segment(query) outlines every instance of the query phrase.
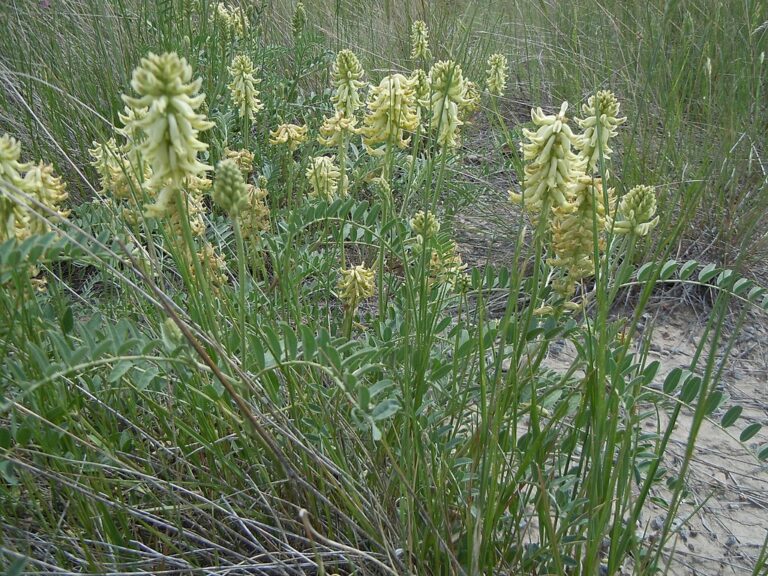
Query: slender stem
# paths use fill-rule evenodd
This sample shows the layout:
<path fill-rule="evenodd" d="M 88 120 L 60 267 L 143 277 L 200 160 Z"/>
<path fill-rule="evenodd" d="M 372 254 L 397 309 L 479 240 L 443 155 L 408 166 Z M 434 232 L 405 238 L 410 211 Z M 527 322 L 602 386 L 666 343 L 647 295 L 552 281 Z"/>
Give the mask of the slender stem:
<path fill-rule="evenodd" d="M 233 228 L 236 240 L 237 248 L 238 270 L 239 304 L 239 311 L 241 334 L 241 357 L 242 365 L 247 367 L 247 336 L 246 327 L 247 323 L 246 296 L 246 284 L 247 280 L 246 269 L 246 257 L 242 233 L 239 221 L 236 217 L 233 220 Z"/>

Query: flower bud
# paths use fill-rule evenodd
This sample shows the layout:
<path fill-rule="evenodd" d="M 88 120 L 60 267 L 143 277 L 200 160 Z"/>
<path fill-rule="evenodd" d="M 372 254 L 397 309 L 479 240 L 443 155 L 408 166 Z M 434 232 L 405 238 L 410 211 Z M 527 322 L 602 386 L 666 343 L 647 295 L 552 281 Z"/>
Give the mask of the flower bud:
<path fill-rule="evenodd" d="M 236 217 L 247 204 L 248 200 L 248 191 L 241 171 L 235 161 L 230 159 L 226 159 L 219 162 L 216 169 L 216 176 L 212 195 L 213 201 L 231 216 Z"/>

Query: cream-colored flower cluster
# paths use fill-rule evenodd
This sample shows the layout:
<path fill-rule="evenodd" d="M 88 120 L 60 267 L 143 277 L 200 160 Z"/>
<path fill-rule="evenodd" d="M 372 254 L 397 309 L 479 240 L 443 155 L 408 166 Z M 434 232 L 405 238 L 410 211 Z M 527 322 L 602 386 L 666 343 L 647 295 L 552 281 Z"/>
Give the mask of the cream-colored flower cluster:
<path fill-rule="evenodd" d="M 334 162 L 335 157 L 319 156 L 311 159 L 306 171 L 306 176 L 310 183 L 311 187 L 310 196 L 331 202 L 338 194 L 341 175 L 339 168 Z M 345 195 L 347 186 L 343 182 L 341 187 L 342 195 Z"/>
<path fill-rule="evenodd" d="M 418 20 L 413 22 L 411 30 L 411 58 L 415 60 L 417 59 L 428 60 L 431 58 L 431 53 L 428 42 L 428 29 L 426 23 L 420 20 Z"/>
<path fill-rule="evenodd" d="M 368 152 L 374 156 L 384 156 L 388 147 L 407 148 L 411 138 L 405 134 L 417 130 L 419 119 L 417 112 L 414 84 L 410 79 L 400 74 L 392 74 L 383 78 L 378 86 L 371 88 L 368 97 L 367 105 L 368 111 L 364 119 L 364 125 L 359 131 L 363 137 L 363 142 Z"/>
<path fill-rule="evenodd" d="M 283 123 L 275 130 L 270 132 L 270 144 L 275 145 L 280 145 L 284 144 L 288 147 L 289 151 L 294 152 L 302 143 L 306 142 L 308 128 L 305 124 L 301 126 L 289 123 Z"/>
<path fill-rule="evenodd" d="M 571 130 L 566 115 L 568 104 L 564 102 L 558 114 L 547 115 L 539 108 L 531 111 L 536 130 L 523 129 L 523 133 L 528 141 L 521 146 L 526 163 L 522 195 L 510 191 L 510 200 L 523 205 L 533 216 L 543 218 L 549 227 L 553 256 L 549 260 L 550 264 L 563 270 L 564 274 L 555 283 L 556 290 L 566 296 L 570 295 L 576 282 L 593 275 L 597 264 L 596 260 L 606 248 L 608 233 L 646 235 L 657 223 L 655 195 L 650 187 L 640 186 L 634 188 L 617 203 L 614 188 L 606 188 L 601 178 L 594 175 L 601 153 L 604 160 L 610 158 L 609 139 L 617 134 L 616 128 L 627 119 L 618 117 L 619 103 L 611 92 L 601 91 L 583 106 L 586 118 L 577 121 L 584 132 L 578 135 Z"/>
<path fill-rule="evenodd" d="M 144 137 L 141 141 L 133 143 L 151 167 L 152 175 L 147 185 L 149 189 L 159 191 L 155 203 L 146 207 L 146 216 L 151 217 L 161 217 L 169 215 L 179 207 L 174 207 L 177 194 L 182 194 L 185 183 L 195 178 L 202 178 L 211 167 L 199 162 L 198 154 L 207 149 L 207 145 L 198 139 L 199 133 L 214 126 L 203 115 L 196 113 L 206 96 L 198 93 L 202 82 L 200 78 L 192 81 L 192 70 L 186 60 L 173 53 L 158 55 L 150 53 L 134 71 L 131 84 L 138 97 L 122 96 L 125 103 L 134 113 L 126 129 L 133 134 L 140 130 Z"/>
<path fill-rule="evenodd" d="M 497 53 L 491 55 L 487 62 L 488 66 L 486 84 L 489 93 L 494 96 L 503 96 L 506 87 L 507 69 L 507 58 L 501 54 Z"/>
<path fill-rule="evenodd" d="M 617 217 L 613 225 L 613 231 L 622 234 L 634 234 L 638 236 L 645 236 L 659 223 L 659 217 L 656 213 L 657 205 L 655 193 L 650 186 L 640 185 L 634 187 L 621 199 Z"/>
<path fill-rule="evenodd" d="M 305 7 L 302 1 L 297 2 L 292 20 L 292 30 L 294 37 L 298 38 L 302 35 L 307 21 L 307 16 Z"/>
<path fill-rule="evenodd" d="M 358 91 L 365 85 L 362 79 L 364 71 L 357 57 L 352 51 L 345 49 L 338 53 L 332 68 L 332 74 L 335 90 L 331 98 L 336 112 L 340 112 L 347 118 L 353 118 L 356 112 L 362 104 Z"/>
<path fill-rule="evenodd" d="M 586 170 L 589 174 L 598 170 L 601 153 L 604 161 L 610 160 L 612 150 L 609 145 L 609 139 L 617 135 L 617 127 L 626 121 L 626 117 L 618 117 L 620 104 L 612 92 L 604 90 L 590 97 L 587 103 L 582 106 L 584 117 L 576 120 L 583 132 L 580 137 L 574 144 L 587 164 Z"/>
<path fill-rule="evenodd" d="M 55 176 L 52 166 L 43 162 L 20 162 L 21 144 L 7 133 L 0 137 L 0 243 L 13 238 L 20 241 L 34 235 L 50 232 L 49 221 L 67 217 L 69 213 L 62 206 L 67 197 L 66 186 L 60 177 Z"/>
<path fill-rule="evenodd" d="M 608 204 L 606 207 L 602 180 L 583 175 L 576 179 L 569 191 L 569 203 L 554 210 L 551 223 L 552 237 L 552 246 L 555 256 L 548 262 L 553 266 L 564 268 L 568 280 L 572 283 L 595 274 L 595 242 L 599 253 L 604 249 L 606 226 L 615 201 L 614 189 L 607 190 Z M 593 236 L 596 228 L 598 237 Z"/>
<path fill-rule="evenodd" d="M 247 16 L 240 6 L 229 7 L 223 2 L 218 2 L 213 13 L 214 22 L 218 26 L 230 36 L 236 38 L 240 39 L 244 38 L 249 28 L 250 24 Z"/>
<path fill-rule="evenodd" d="M 435 236 L 440 229 L 440 223 L 436 216 L 429 210 L 426 211 L 420 210 L 414 216 L 409 223 L 412 230 L 416 235 L 421 237 L 426 240 Z"/>
<path fill-rule="evenodd" d="M 532 109 L 531 114 L 534 124 L 538 127 L 536 131 L 523 129 L 523 135 L 530 141 L 522 145 L 523 157 L 526 162 L 522 196 L 510 191 L 510 200 L 514 203 L 522 203 L 527 210 L 534 213 L 541 212 L 546 204 L 551 208 L 568 206 L 568 188 L 579 173 L 580 161 L 571 148 L 578 137 L 572 132 L 565 114 L 569 104 L 564 101 L 557 115 L 546 115 L 541 108 Z"/>
<path fill-rule="evenodd" d="M 364 263 L 351 268 L 340 270 L 341 276 L 337 285 L 337 291 L 339 299 L 344 303 L 346 309 L 350 311 L 354 311 L 362 301 L 373 296 L 375 287 L 375 270 L 364 267 Z"/>
<path fill-rule="evenodd" d="M 270 210 L 266 202 L 268 194 L 266 187 L 267 181 L 262 176 L 259 180 L 259 187 L 248 183 L 247 207 L 240 212 L 239 221 L 243 238 L 247 240 L 256 240 L 261 232 L 269 231 L 271 227 L 270 218 Z"/>
<path fill-rule="evenodd" d="M 430 126 L 432 130 L 437 131 L 437 142 L 442 147 L 453 148 L 459 145 L 459 128 L 463 123 L 459 118 L 459 111 L 460 107 L 466 106 L 465 93 L 466 87 L 462 71 L 459 65 L 452 61 L 441 61 L 434 64 L 430 71 L 429 77 L 431 88 L 431 117 Z"/>
<path fill-rule="evenodd" d="M 238 107 L 240 118 L 247 118 L 251 121 L 255 119 L 256 113 L 262 109 L 263 105 L 258 98 L 259 92 L 255 86 L 261 81 L 254 76 L 255 70 L 252 60 L 246 55 L 240 54 L 235 56 L 228 70 L 232 79 L 228 87 L 230 91 L 233 103 Z"/>

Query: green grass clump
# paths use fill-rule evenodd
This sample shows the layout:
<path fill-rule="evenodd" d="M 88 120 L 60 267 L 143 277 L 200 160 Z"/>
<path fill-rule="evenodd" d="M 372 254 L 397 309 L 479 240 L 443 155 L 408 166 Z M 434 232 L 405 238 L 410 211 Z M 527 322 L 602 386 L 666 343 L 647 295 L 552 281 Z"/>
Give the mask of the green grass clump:
<path fill-rule="evenodd" d="M 166 573 L 545 574 L 655 573 L 666 568 L 700 426 L 725 405 L 721 427 L 735 426 L 742 411 L 717 386 L 738 332 L 723 330 L 731 311 L 768 310 L 756 263 L 722 250 L 712 264 L 687 236 L 703 205 L 719 210 L 735 200 L 739 218 L 720 222 L 718 247 L 756 247 L 745 237 L 765 225 L 753 208 L 765 206 L 765 177 L 736 153 L 744 141 L 762 155 L 766 136 L 731 106 L 748 105 L 752 119 L 764 118 L 762 67 L 727 91 L 710 80 L 729 57 L 757 58 L 765 40 L 760 3 L 691 28 L 700 3 L 666 3 L 663 10 L 588 5 L 551 12 L 548 4 L 520 4 L 515 15 L 470 3 L 458 19 L 440 2 L 429 12 L 390 0 L 371 6 L 338 2 L 329 21 L 302 5 L 182 1 L 69 1 L 0 7 L 0 128 L 24 142 L 24 158 L 0 156 L 0 208 L 4 218 L 0 262 L 0 562 L 13 572 Z M 524 181 L 510 193 L 525 209 L 504 230 L 517 238 L 510 265 L 468 269 L 456 243 L 452 208 L 483 192 L 467 182 L 464 143 L 475 127 L 487 125 L 487 164 L 499 163 Z M 660 379 L 638 327 L 656 288 L 681 284 L 705 287 L 714 295 L 708 324 L 691 363 Z M 53 162 L 69 184 L 71 214 L 35 201 L 21 174 L 32 157 Z M 693 414 L 684 459 L 673 471 L 663 465 L 672 435 L 683 412 Z M 728 53 L 707 59 L 707 102 L 689 61 L 702 55 L 700 45 Z M 655 540 L 645 538 L 650 499 L 668 509 L 667 519 Z M 510 114 L 515 99 L 544 105 L 523 128 Z M 563 341 L 574 345 L 575 356 L 556 371 L 544 361 Z M 634 306 L 621 321 L 612 314 L 617 298 L 632 289 Z M 566 99 L 583 104 L 578 122 L 548 104 Z M 758 434 L 757 422 L 740 427 L 743 443 Z M 16 232 L 33 221 L 46 224 L 34 234 Z M 720 187 L 739 181 L 736 200 Z M 673 254 L 679 245 L 703 263 Z"/>

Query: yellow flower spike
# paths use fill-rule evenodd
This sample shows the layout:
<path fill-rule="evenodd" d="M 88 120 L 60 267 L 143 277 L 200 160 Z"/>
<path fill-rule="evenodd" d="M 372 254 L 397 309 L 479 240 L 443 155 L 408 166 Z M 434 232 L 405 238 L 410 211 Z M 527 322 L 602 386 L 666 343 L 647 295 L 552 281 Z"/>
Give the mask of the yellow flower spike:
<path fill-rule="evenodd" d="M 428 44 L 428 29 L 426 23 L 420 20 L 418 20 L 413 22 L 411 30 L 411 58 L 415 60 L 418 59 L 428 60 L 431 58 L 431 54 Z"/>
<path fill-rule="evenodd" d="M 634 234 L 640 236 L 645 236 L 659 223 L 659 217 L 656 213 L 657 207 L 656 197 L 652 186 L 640 185 L 631 189 L 620 201 L 616 220 L 613 226 L 613 231 L 622 234 Z"/>
<path fill-rule="evenodd" d="M 468 80 L 464 82 L 464 88 L 462 96 L 462 102 L 459 106 L 459 114 L 461 118 L 466 118 L 480 107 L 481 99 L 481 94 L 478 85 L 474 82 Z"/>
<path fill-rule="evenodd" d="M 437 234 L 440 228 L 440 223 L 434 214 L 428 210 L 426 212 L 420 209 L 414 216 L 409 223 L 412 230 L 415 234 L 425 239 L 431 238 Z"/>
<path fill-rule="evenodd" d="M 232 34 L 237 38 L 244 39 L 250 26 L 250 23 L 247 15 L 239 5 L 230 9 L 229 14 L 230 12 L 229 26 Z"/>
<path fill-rule="evenodd" d="M 124 200 L 135 205 L 135 194 L 139 192 L 144 181 L 152 177 L 148 166 L 144 166 L 144 172 L 140 175 L 138 169 L 131 163 L 126 152 L 118 146 L 114 138 L 110 138 L 107 142 L 103 143 L 94 142 L 94 147 L 88 151 L 93 160 L 91 164 L 96 170 L 100 178 L 101 192 L 112 196 L 117 199 Z"/>
<path fill-rule="evenodd" d="M 354 114 L 361 106 L 359 90 L 365 83 L 361 81 L 364 71 L 357 57 L 351 50 L 345 49 L 338 53 L 332 69 L 332 73 L 335 90 L 331 99 L 337 112 L 341 112 L 346 118 L 354 118 Z"/>
<path fill-rule="evenodd" d="M 393 74 L 383 78 L 379 85 L 370 89 L 367 105 L 368 112 L 364 119 L 364 126 L 357 131 L 363 136 L 363 142 L 369 154 L 376 156 L 383 156 L 386 152 L 387 145 L 402 148 L 407 147 L 410 142 L 410 137 L 405 137 L 404 132 L 414 132 L 418 126 L 418 119 L 414 86 L 411 80 L 400 74 Z"/>
<path fill-rule="evenodd" d="M 270 132 L 270 144 L 275 145 L 286 144 L 291 152 L 295 151 L 303 143 L 307 140 L 307 133 L 308 129 L 306 125 L 300 126 L 293 124 L 286 123 L 281 125 L 275 130 Z"/>
<path fill-rule="evenodd" d="M 270 210 L 266 202 L 267 195 L 267 191 L 260 182 L 260 187 L 248 184 L 248 198 L 247 207 L 239 213 L 239 218 L 241 230 L 244 239 L 256 239 L 259 233 L 269 231 L 271 227 L 270 218 Z"/>
<path fill-rule="evenodd" d="M 506 87 L 507 75 L 507 59 L 503 54 L 497 53 L 491 55 L 488 59 L 487 63 L 489 67 L 487 73 L 486 85 L 489 93 L 494 96 L 503 96 Z"/>
<path fill-rule="evenodd" d="M 411 74 L 410 79 L 414 87 L 415 95 L 416 99 L 421 107 L 428 108 L 430 104 L 430 99 L 431 87 L 428 74 L 423 69 L 416 69 Z"/>
<path fill-rule="evenodd" d="M 583 164 L 571 149 L 572 144 L 577 138 L 568 124 L 568 120 L 565 115 L 569 104 L 564 101 L 557 115 L 546 115 L 540 108 L 532 109 L 531 113 L 533 122 L 538 128 L 535 132 L 524 128 L 523 133 L 529 142 L 521 145 L 524 159 L 527 163 L 523 185 L 523 195 L 509 191 L 509 200 L 514 203 L 523 203 L 526 210 L 535 213 L 540 212 L 546 201 L 554 208 L 568 206 L 568 188 L 579 174 Z"/>
<path fill-rule="evenodd" d="M 227 283 L 227 269 L 226 262 L 221 254 L 217 252 L 213 245 L 206 242 L 197 254 L 197 258 L 199 259 L 203 273 L 214 287 L 221 287 Z M 195 270 L 194 266 L 190 266 L 190 272 L 191 276 L 195 277 Z"/>
<path fill-rule="evenodd" d="M 582 111 L 585 117 L 576 120 L 583 132 L 579 139 L 574 142 L 574 147 L 580 150 L 580 155 L 586 163 L 586 172 L 591 173 L 596 171 L 599 165 L 601 151 L 604 160 L 609 161 L 612 151 L 608 144 L 609 139 L 617 135 L 617 127 L 627 121 L 625 117 L 618 117 L 620 104 L 613 93 L 607 90 L 598 92 L 589 98 L 587 104 L 582 105 Z"/>
<path fill-rule="evenodd" d="M 346 134 L 353 134 L 356 130 L 357 119 L 354 117 L 347 117 L 342 111 L 336 111 L 333 117 L 325 117 L 322 125 L 319 130 L 318 141 L 320 144 L 331 147 L 338 146 L 342 141 L 342 136 Z"/>
<path fill-rule="evenodd" d="M 59 177 L 55 176 L 51 165 L 40 162 L 38 164 L 31 166 L 24 177 L 22 190 L 31 196 L 48 209 L 58 214 L 61 218 L 65 218 L 69 215 L 69 211 L 63 210 L 60 205 L 67 199 L 66 185 Z M 38 213 L 41 217 L 37 218 L 30 218 L 26 227 L 26 231 L 21 234 L 25 237 L 36 234 L 43 234 L 49 232 L 50 228 L 46 220 L 51 218 L 50 212 L 39 206 L 31 205 L 28 210 Z"/>
<path fill-rule="evenodd" d="M 232 100 L 239 110 L 239 117 L 254 120 L 257 114 L 263 107 L 258 97 L 259 93 L 255 86 L 261 81 L 253 76 L 255 71 L 252 60 L 246 55 L 240 54 L 235 56 L 228 70 L 232 80 L 228 87 L 230 91 Z"/>
<path fill-rule="evenodd" d="M 224 2 L 218 2 L 213 13 L 214 23 L 230 37 L 240 38 L 244 38 L 250 24 L 244 11 L 238 6 L 229 9 Z"/>
<path fill-rule="evenodd" d="M 246 180 L 253 168 L 254 154 L 248 150 L 244 149 L 238 150 L 231 150 L 227 148 L 224 150 L 225 158 L 234 160 Z"/>
<path fill-rule="evenodd" d="M 583 175 L 570 186 L 569 195 L 571 201 L 568 205 L 557 207 L 554 211 L 555 216 L 551 223 L 553 236 L 552 245 L 556 257 L 549 260 L 550 265 L 564 268 L 571 283 L 593 275 L 595 271 L 594 251 L 596 242 L 600 251 L 604 246 L 603 234 L 606 228 L 608 213 L 612 206 L 605 206 L 603 186 L 601 179 Z M 608 189 L 609 204 L 613 198 L 613 189 Z M 594 237 L 593 218 L 598 232 L 598 238 Z"/>
<path fill-rule="evenodd" d="M 373 296 L 375 285 L 375 270 L 367 268 L 362 264 L 346 270 L 340 270 L 341 277 L 337 285 L 338 296 L 348 310 L 354 311 L 362 301 Z"/>
<path fill-rule="evenodd" d="M 162 217 L 170 212 L 175 192 L 180 189 L 185 179 L 205 173 L 210 167 L 198 161 L 197 154 L 205 150 L 209 147 L 198 139 L 199 132 L 207 130 L 215 124 L 195 112 L 203 103 L 205 94 L 198 94 L 202 80 L 198 78 L 192 82 L 192 70 L 186 60 L 173 53 L 166 53 L 160 56 L 150 53 L 133 72 L 131 85 L 138 97 L 122 96 L 125 103 L 136 112 L 146 108 L 146 114 L 141 117 L 137 115 L 128 130 L 142 130 L 146 137 L 140 142 L 135 144 L 152 168 L 152 176 L 148 184 L 150 188 L 161 190 L 155 204 L 146 207 L 147 217 Z"/>
<path fill-rule="evenodd" d="M 337 194 L 340 176 L 340 170 L 334 163 L 334 157 L 327 157 L 324 156 L 312 158 L 306 171 L 306 176 L 312 186 L 312 190 L 309 196 L 321 198 L 330 202 L 335 198 Z"/>
<path fill-rule="evenodd" d="M 303 32 L 306 25 L 307 20 L 307 16 L 305 8 L 303 2 L 297 2 L 292 20 L 292 30 L 294 37 L 299 37 Z"/>
<path fill-rule="evenodd" d="M 432 130 L 438 130 L 437 141 L 441 147 L 453 148 L 459 145 L 458 130 L 463 123 L 459 118 L 459 107 L 467 106 L 464 98 L 465 84 L 460 66 L 452 61 L 440 61 L 435 64 L 430 71 L 431 97 L 431 106 L 432 114 L 430 126 Z"/>
<path fill-rule="evenodd" d="M 220 160 L 216 168 L 215 182 L 213 187 L 212 200 L 232 217 L 237 217 L 241 210 L 248 204 L 248 191 L 241 171 L 235 161 L 230 159 Z"/>
<path fill-rule="evenodd" d="M 435 249 L 431 252 L 430 269 L 430 275 L 433 281 L 439 284 L 444 284 L 454 288 L 460 282 L 464 271 L 468 267 L 463 262 L 455 241 L 451 240 L 446 244 Z"/>

